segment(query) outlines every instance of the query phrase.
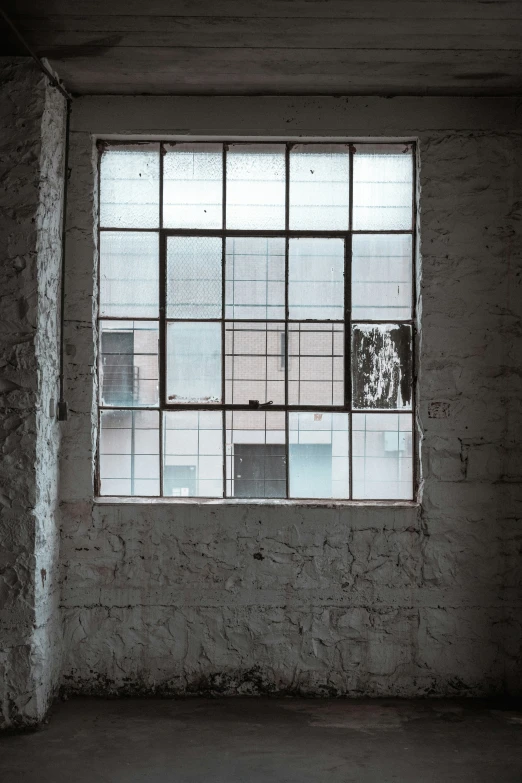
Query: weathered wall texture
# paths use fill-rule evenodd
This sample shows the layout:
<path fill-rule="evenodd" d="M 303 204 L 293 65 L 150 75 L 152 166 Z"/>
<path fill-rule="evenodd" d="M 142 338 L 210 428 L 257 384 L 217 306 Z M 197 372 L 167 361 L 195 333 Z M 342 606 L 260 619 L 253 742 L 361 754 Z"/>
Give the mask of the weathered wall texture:
<path fill-rule="evenodd" d="M 43 718 L 59 680 L 61 657 L 58 566 L 59 530 L 57 516 L 59 427 L 55 417 L 58 369 L 58 294 L 61 252 L 60 237 L 62 198 L 65 102 L 31 61 L 0 59 L 0 103 L 1 187 L 0 344 L 0 727 L 34 724 Z"/>
<path fill-rule="evenodd" d="M 517 101 L 492 99 L 120 98 L 78 99 L 73 112 L 67 294 L 67 377 L 71 413 L 63 440 L 62 485 L 62 593 L 65 641 L 64 687 L 74 692 L 253 692 L 278 690 L 301 693 L 367 695 L 482 694 L 520 691 L 521 612 L 520 521 L 522 506 L 516 448 L 521 439 L 521 186 L 522 136 Z M 92 486 L 93 376 L 93 289 L 95 159 L 92 134 L 282 135 L 419 138 L 420 161 L 422 270 L 418 423 L 422 438 L 422 504 L 393 506 L 348 504 L 330 507 L 242 503 L 94 504 Z"/>

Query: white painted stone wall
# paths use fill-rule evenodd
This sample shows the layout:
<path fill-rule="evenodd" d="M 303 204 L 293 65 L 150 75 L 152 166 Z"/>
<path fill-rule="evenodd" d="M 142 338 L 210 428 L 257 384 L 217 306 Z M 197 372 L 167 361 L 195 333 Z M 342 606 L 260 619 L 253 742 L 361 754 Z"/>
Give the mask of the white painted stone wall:
<path fill-rule="evenodd" d="M 65 643 L 64 688 L 83 693 L 291 692 L 316 694 L 395 695 L 514 693 L 521 690 L 520 443 L 522 438 L 521 393 L 521 109 L 517 100 L 444 98 L 138 98 L 110 97 L 77 99 L 73 112 L 67 282 L 67 378 L 71 416 L 64 432 L 62 470 L 62 596 Z M 421 255 L 418 410 L 423 482 L 420 505 L 342 504 L 331 506 L 239 502 L 185 503 L 93 503 L 94 363 L 96 172 L 95 135 L 165 136 L 169 134 L 410 138 L 419 139 Z"/>
<path fill-rule="evenodd" d="M 61 625 L 59 613 L 58 553 L 59 549 L 58 500 L 58 456 L 60 432 L 55 415 L 58 372 L 58 312 L 60 267 L 65 101 L 29 59 L 0 58 L 0 157 L 1 161 L 0 272 L 0 728 L 37 724 L 44 716 L 59 683 L 61 663 Z"/>

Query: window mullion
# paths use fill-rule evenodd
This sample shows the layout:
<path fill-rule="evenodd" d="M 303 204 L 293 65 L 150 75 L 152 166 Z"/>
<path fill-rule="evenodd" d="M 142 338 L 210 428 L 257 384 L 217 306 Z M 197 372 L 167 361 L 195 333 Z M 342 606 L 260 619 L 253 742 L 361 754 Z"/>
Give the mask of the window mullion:
<path fill-rule="evenodd" d="M 289 227 L 289 201 L 290 179 L 290 156 L 291 144 L 287 143 L 285 149 L 285 229 L 286 233 L 285 242 L 285 343 L 284 347 L 285 353 L 284 359 L 285 363 L 285 460 L 286 482 L 286 497 L 290 498 L 289 475 L 289 437 L 288 388 L 288 365 L 289 343 L 288 325 L 289 313 L 288 290 L 289 292 L 289 239 L 288 235 Z"/>
<path fill-rule="evenodd" d="M 227 189 L 226 187 L 227 181 L 226 171 L 227 163 L 227 152 L 228 148 L 225 142 L 222 149 L 222 228 L 223 232 L 222 245 L 222 293 L 221 326 L 222 340 L 221 361 L 222 383 L 222 404 L 225 405 L 226 399 L 226 377 L 225 373 L 226 367 L 225 353 L 226 349 L 225 316 L 226 282 L 226 206 Z M 223 498 L 227 498 L 227 483 L 226 420 L 227 416 L 225 408 L 223 409 L 222 416 L 222 449 L 223 469 L 222 473 L 223 477 Z"/>
<path fill-rule="evenodd" d="M 349 499 L 353 498 L 353 437 L 352 414 L 352 368 L 351 345 L 352 321 L 352 252 L 353 220 L 353 182 L 354 160 L 354 146 L 350 143 L 349 186 L 349 233 L 345 243 L 345 371 L 345 405 L 349 411 L 348 416 L 349 460 Z"/>

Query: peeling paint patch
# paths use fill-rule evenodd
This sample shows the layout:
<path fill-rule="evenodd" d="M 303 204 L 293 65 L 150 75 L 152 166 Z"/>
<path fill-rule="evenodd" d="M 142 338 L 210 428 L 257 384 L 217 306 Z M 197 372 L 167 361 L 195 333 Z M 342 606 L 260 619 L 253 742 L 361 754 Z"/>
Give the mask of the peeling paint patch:
<path fill-rule="evenodd" d="M 407 324 L 358 324 L 353 326 L 352 341 L 353 403 L 356 408 L 411 409 L 412 355 L 411 357 L 412 334 L 411 326 Z"/>

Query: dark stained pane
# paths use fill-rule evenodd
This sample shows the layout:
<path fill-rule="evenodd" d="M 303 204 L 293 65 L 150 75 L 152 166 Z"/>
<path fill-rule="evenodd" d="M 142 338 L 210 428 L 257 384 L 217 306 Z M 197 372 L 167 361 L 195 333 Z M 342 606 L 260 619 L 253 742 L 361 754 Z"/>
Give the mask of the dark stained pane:
<path fill-rule="evenodd" d="M 355 408 L 394 409 L 411 409 L 412 368 L 412 332 L 410 324 L 353 324 L 352 341 L 353 404 Z"/>

